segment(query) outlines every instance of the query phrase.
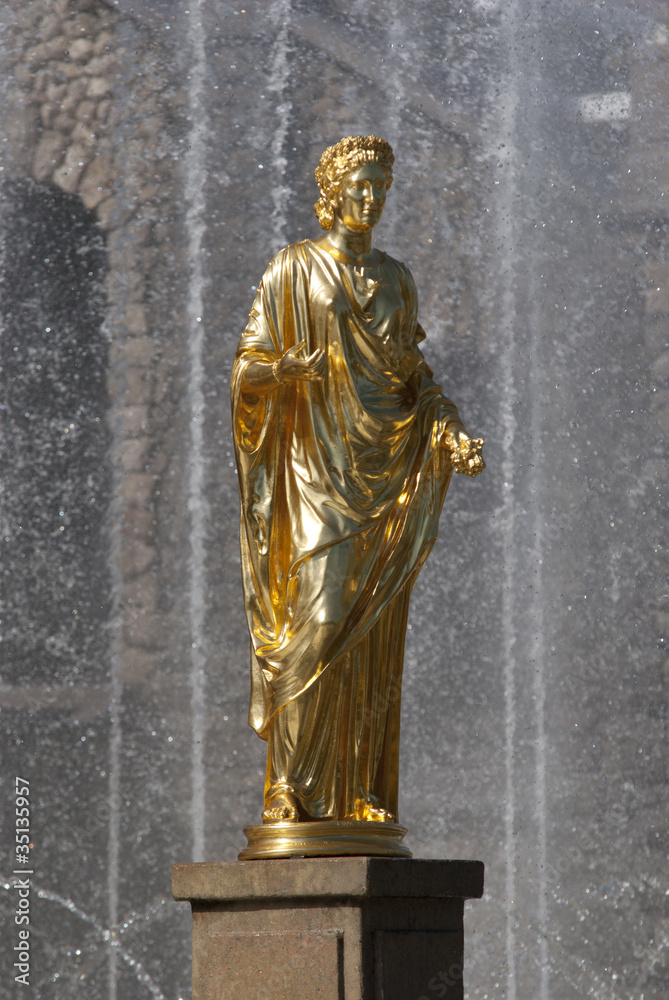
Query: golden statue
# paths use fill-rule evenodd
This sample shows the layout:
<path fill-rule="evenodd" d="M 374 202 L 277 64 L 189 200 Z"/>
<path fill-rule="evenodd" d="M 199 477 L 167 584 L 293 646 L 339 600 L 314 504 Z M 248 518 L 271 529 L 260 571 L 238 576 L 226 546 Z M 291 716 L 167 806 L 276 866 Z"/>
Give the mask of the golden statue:
<path fill-rule="evenodd" d="M 417 345 L 426 337 L 417 320 L 417 297 L 413 276 L 403 264 L 371 245 L 372 230 L 380 219 L 392 180 L 393 152 L 385 140 L 370 136 L 345 138 L 324 151 L 315 173 L 321 196 L 314 207 L 325 235 L 288 246 L 274 257 L 264 275 L 235 359 L 232 382 L 233 422 L 241 498 L 241 550 L 245 604 L 251 639 L 251 725 L 268 744 L 263 826 L 248 828 L 249 845 L 240 858 L 314 854 L 408 854 L 397 821 L 400 689 L 409 600 L 416 577 L 436 539 L 441 508 L 452 471 L 474 476 L 483 469 L 482 440 L 468 437 L 454 404 L 444 397 Z"/>

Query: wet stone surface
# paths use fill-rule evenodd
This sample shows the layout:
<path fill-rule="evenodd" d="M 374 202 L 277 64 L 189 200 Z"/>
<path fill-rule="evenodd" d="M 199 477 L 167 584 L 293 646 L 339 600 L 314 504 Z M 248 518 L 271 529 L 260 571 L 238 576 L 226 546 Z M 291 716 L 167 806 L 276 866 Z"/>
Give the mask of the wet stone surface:
<path fill-rule="evenodd" d="M 427 359 L 472 430 L 485 436 L 488 470 L 476 480 L 452 482 L 436 546 L 414 589 L 405 665 L 400 819 L 417 858 L 481 858 L 486 864 L 486 893 L 465 914 L 465 995 L 559 1000 L 661 997 L 668 979 L 662 866 L 666 863 L 666 571 L 662 549 L 669 428 L 668 136 L 669 42 L 666 5 L 656 0 L 610 4 L 482 0 L 403 5 L 395 0 L 249 0 L 243 8 L 220 0 L 181 6 L 150 0 L 51 0 L 38 4 L 2 3 L 2 211 L 2 616 L 2 917 L 13 926 L 14 775 L 31 780 L 31 989 L 37 998 L 176 1000 L 189 996 L 189 913 L 170 899 L 169 868 L 174 861 L 234 860 L 260 811 L 265 747 L 247 727 L 248 645 L 239 574 L 237 485 L 230 432 L 229 377 L 233 354 L 265 265 L 280 246 L 316 234 L 314 167 L 323 148 L 345 134 L 377 132 L 395 147 L 395 180 L 378 233 L 378 245 L 410 266 L 417 282 Z M 17 941 L 3 935 L 4 969 Z M 417 982 L 416 998 L 439 994 Z"/>

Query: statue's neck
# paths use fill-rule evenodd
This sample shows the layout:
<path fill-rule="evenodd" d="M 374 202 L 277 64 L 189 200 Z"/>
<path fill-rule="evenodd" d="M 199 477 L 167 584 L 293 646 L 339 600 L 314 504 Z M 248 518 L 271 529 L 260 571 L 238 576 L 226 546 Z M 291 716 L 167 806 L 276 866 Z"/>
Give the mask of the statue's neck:
<path fill-rule="evenodd" d="M 351 258 L 363 260 L 372 254 L 371 230 L 360 232 L 354 232 L 345 227 L 339 218 L 335 216 L 333 226 L 327 234 L 327 239 L 335 248 Z"/>

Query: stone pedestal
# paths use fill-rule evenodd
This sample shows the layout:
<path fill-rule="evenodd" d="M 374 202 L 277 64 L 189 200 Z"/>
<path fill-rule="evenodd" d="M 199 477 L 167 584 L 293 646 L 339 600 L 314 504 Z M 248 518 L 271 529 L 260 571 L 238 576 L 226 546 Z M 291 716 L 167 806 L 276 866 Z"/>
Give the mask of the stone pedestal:
<path fill-rule="evenodd" d="M 483 895 L 483 862 L 348 857 L 344 858 L 310 858 L 222 863 L 191 863 L 172 866 L 173 897 L 191 902 L 193 925 L 193 1000 L 441 1000 L 462 1000 L 464 900 Z"/>

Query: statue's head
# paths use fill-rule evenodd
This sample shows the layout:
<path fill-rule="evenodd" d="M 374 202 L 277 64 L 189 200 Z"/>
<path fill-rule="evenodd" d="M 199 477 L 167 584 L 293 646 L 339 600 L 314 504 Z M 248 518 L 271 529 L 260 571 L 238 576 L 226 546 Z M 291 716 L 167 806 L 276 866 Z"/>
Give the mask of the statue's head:
<path fill-rule="evenodd" d="M 386 190 L 391 187 L 394 157 L 390 143 L 376 136 L 356 136 L 342 138 L 339 142 L 327 148 L 323 153 L 315 171 L 315 175 L 321 196 L 313 207 L 323 229 L 331 229 L 334 221 L 334 205 L 342 183 L 347 175 L 360 167 L 370 163 L 378 164 L 383 170 L 386 176 Z"/>

